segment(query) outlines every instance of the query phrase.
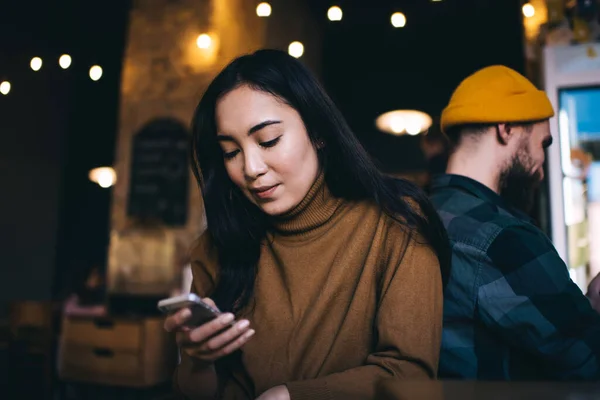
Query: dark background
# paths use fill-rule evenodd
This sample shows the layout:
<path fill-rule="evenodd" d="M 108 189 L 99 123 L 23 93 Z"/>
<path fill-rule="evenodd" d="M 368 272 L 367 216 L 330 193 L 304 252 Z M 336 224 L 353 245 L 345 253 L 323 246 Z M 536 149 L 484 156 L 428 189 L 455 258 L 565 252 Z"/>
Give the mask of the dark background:
<path fill-rule="evenodd" d="M 55 1 L 3 2 L 0 31 L 0 80 L 9 79 L 13 88 L 8 96 L 0 96 L 0 232 L 1 242 L 0 303 L 20 299 L 44 299 L 62 295 L 94 265 L 102 265 L 106 259 L 110 192 L 89 181 L 86 173 L 93 167 L 112 164 L 117 130 L 120 75 L 130 1 L 93 2 L 69 0 Z M 437 118 L 459 81 L 477 69 L 490 64 L 504 64 L 523 72 L 524 64 L 520 0 L 444 0 L 438 3 L 427 0 L 342 0 L 334 3 L 323 0 L 306 0 L 311 3 L 316 19 L 323 29 L 322 81 L 364 144 L 386 170 L 397 172 L 424 168 L 424 161 L 418 146 L 418 137 L 396 137 L 375 131 L 374 120 L 379 113 L 398 108 L 417 108 Z M 330 23 L 326 17 L 326 10 L 335 3 L 343 8 L 344 16 L 340 23 Z M 393 11 L 401 11 L 407 16 L 407 27 L 395 30 L 389 22 Z M 89 79 L 88 70 L 92 64 L 100 64 L 105 72 L 97 83 Z M 67 70 L 62 70 L 56 61 L 63 52 L 72 55 L 73 65 Z M 38 73 L 29 68 L 30 58 L 41 56 L 45 64 Z"/>
<path fill-rule="evenodd" d="M 45 300 L 66 285 L 67 281 L 76 280 L 90 264 L 103 262 L 107 243 L 110 192 L 89 181 L 87 175 L 90 168 L 112 164 L 117 127 L 117 112 L 121 61 L 124 45 L 129 1 L 93 2 L 69 0 L 53 1 L 32 0 L 26 2 L 2 1 L 0 29 L 0 80 L 10 80 L 12 88 L 8 96 L 0 96 L 0 199 L 0 263 L 0 305 L 11 300 Z M 104 75 L 96 83 L 89 78 L 89 68 L 95 64 L 101 65 Z M 73 60 L 70 69 L 64 70 L 58 66 L 58 57 L 64 53 L 70 54 Z M 28 65 L 34 55 L 43 59 L 42 69 L 35 73 Z"/>

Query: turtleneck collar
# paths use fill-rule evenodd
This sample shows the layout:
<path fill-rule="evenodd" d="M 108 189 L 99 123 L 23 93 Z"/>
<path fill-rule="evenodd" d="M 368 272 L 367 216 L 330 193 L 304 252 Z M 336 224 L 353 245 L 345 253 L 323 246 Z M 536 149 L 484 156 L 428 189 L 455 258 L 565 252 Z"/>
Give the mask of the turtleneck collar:
<path fill-rule="evenodd" d="M 319 227 L 327 223 L 342 204 L 343 200 L 333 196 L 329 190 L 325 181 L 324 173 L 321 172 L 313 184 L 311 188 L 303 200 L 291 210 L 284 214 L 272 218 L 272 223 L 275 231 L 286 235 L 290 235 L 306 233 Z"/>

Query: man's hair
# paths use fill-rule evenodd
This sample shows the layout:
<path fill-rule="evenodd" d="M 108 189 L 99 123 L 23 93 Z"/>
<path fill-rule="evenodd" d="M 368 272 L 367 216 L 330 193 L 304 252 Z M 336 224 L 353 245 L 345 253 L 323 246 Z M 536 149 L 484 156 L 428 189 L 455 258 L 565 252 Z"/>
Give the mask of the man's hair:
<path fill-rule="evenodd" d="M 445 131 L 453 148 L 459 145 L 463 138 L 467 137 L 476 139 L 487 132 L 492 128 L 501 123 L 500 121 L 499 123 L 469 124 L 464 124 L 451 127 Z M 515 127 L 522 127 L 527 132 L 531 132 L 534 125 L 543 121 L 528 121 L 526 122 L 512 122 L 506 124 Z"/>

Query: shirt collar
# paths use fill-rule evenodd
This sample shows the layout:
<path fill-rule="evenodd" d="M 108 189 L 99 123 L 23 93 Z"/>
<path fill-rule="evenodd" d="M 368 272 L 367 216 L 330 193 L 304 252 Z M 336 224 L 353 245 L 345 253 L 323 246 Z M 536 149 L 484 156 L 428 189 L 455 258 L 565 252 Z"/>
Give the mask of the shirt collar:
<path fill-rule="evenodd" d="M 433 191 L 440 190 L 446 188 L 453 188 L 468 192 L 480 199 L 493 204 L 507 211 L 515 217 L 526 221 L 532 223 L 534 222 L 532 218 L 524 212 L 510 205 L 497 193 L 485 185 L 475 180 L 465 176 L 450 174 L 442 174 L 433 178 L 431 189 Z"/>

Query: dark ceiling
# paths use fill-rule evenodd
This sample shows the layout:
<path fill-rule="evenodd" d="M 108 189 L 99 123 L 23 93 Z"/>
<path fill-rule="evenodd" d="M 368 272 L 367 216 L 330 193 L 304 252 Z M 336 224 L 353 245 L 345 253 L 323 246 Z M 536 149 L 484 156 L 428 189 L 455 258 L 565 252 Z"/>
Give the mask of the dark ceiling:
<path fill-rule="evenodd" d="M 435 2 L 430 0 L 397 1 L 385 0 L 343 0 L 337 3 L 343 8 L 344 16 L 340 23 L 330 23 L 324 16 L 329 2 L 315 1 L 316 18 L 321 15 L 324 31 L 323 77 L 326 86 L 358 135 L 373 155 L 381 161 L 384 168 L 393 171 L 420 169 L 424 162 L 418 147 L 418 137 L 395 137 L 378 132 L 374 125 L 375 118 L 383 112 L 395 109 L 420 109 L 437 119 L 454 89 L 463 78 L 482 67 L 494 64 L 503 64 L 522 71 L 524 67 L 524 56 L 520 0 L 444 0 Z M 397 11 L 403 12 L 407 19 L 406 27 L 399 29 L 392 28 L 389 15 Z"/>

